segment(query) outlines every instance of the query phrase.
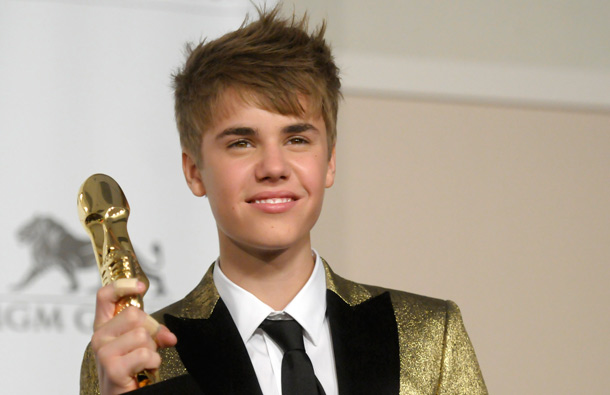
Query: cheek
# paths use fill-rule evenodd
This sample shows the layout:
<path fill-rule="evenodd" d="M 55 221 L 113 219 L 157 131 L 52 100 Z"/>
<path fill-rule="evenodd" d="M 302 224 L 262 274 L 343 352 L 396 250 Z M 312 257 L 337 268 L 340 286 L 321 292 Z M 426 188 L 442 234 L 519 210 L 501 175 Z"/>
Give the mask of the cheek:
<path fill-rule="evenodd" d="M 238 203 L 244 198 L 242 194 L 245 188 L 246 176 L 246 171 L 243 166 L 237 166 L 223 166 L 220 171 L 217 171 L 210 175 L 211 186 L 207 188 L 213 193 L 208 197 L 217 205 L 222 205 L 225 209 L 230 206 L 232 207 Z"/>
<path fill-rule="evenodd" d="M 324 190 L 327 180 L 327 163 L 319 157 L 316 156 L 307 161 L 300 163 L 300 168 L 302 177 L 302 181 L 305 186 L 313 192 L 316 191 Z"/>

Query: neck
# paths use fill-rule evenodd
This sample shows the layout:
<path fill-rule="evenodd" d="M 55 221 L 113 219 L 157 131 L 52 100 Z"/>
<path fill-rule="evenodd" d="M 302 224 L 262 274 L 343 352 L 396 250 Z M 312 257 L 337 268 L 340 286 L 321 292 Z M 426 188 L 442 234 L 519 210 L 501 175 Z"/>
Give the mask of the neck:
<path fill-rule="evenodd" d="M 311 276 L 315 262 L 312 256 L 310 240 L 308 238 L 297 245 L 289 248 L 277 250 L 259 250 L 237 245 L 229 239 L 225 239 L 220 235 L 220 266 L 224 274 L 237 285 L 251 293 L 276 311 L 283 310 L 302 288 Z"/>

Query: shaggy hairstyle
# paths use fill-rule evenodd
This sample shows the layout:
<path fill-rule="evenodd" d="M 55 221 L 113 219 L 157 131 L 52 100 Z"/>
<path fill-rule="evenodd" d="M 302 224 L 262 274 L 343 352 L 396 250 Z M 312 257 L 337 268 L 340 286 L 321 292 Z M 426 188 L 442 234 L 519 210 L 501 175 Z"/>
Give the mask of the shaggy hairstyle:
<path fill-rule="evenodd" d="M 246 103 L 280 114 L 302 116 L 307 114 L 322 115 L 326 126 L 329 159 L 336 140 L 336 124 L 339 98 L 341 98 L 339 72 L 330 50 L 324 39 L 325 23 L 312 33 L 308 33 L 308 16 L 298 19 L 294 16 L 285 19 L 279 16 L 280 7 L 276 7 L 269 11 L 257 9 L 260 18 L 250 24 L 247 18 L 238 29 L 210 42 L 203 41 L 194 47 L 187 44 L 187 59 L 183 68 L 173 75 L 175 94 L 175 114 L 182 147 L 201 166 L 200 148 L 203 132 L 223 116 L 222 99 L 225 92 L 232 90 Z M 308 107 L 302 107 L 304 97 Z"/>

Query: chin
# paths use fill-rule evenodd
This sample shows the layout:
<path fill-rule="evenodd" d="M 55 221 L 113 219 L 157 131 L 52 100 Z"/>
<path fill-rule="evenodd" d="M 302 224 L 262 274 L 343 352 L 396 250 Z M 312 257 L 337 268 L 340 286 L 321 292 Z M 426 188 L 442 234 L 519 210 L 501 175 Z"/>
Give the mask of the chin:
<path fill-rule="evenodd" d="M 304 235 L 294 235 L 284 231 L 272 232 L 266 231 L 265 237 L 258 237 L 254 238 L 250 237 L 233 239 L 235 244 L 238 245 L 247 250 L 257 251 L 278 252 L 282 252 L 291 248 L 302 245 L 305 240 Z M 255 234 L 261 235 L 262 231 Z"/>
<path fill-rule="evenodd" d="M 276 239 L 266 239 L 264 240 L 254 240 L 247 244 L 252 248 L 257 250 L 266 251 L 277 251 L 279 252 L 287 250 L 294 246 L 299 244 L 296 240 Z"/>

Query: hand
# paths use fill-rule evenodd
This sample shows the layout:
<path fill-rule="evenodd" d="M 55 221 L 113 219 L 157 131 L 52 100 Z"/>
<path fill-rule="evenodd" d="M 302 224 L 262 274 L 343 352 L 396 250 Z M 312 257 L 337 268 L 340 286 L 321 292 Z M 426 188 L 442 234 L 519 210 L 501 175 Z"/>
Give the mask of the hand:
<path fill-rule="evenodd" d="M 177 342 L 175 335 L 143 311 L 134 307 L 129 307 L 114 317 L 115 305 L 121 297 L 128 295 L 142 294 L 147 286 L 134 279 L 123 279 L 101 288 L 97 292 L 96 310 L 94 324 L 94 332 L 91 343 L 95 355 L 101 395 L 118 394 L 137 389 L 138 385 L 134 377 L 139 371 L 156 369 L 161 365 L 161 359 L 156 349 L 174 346 Z"/>

